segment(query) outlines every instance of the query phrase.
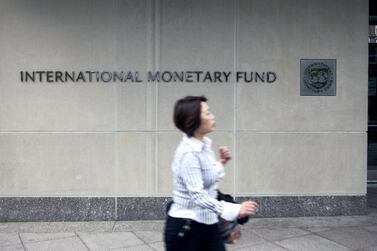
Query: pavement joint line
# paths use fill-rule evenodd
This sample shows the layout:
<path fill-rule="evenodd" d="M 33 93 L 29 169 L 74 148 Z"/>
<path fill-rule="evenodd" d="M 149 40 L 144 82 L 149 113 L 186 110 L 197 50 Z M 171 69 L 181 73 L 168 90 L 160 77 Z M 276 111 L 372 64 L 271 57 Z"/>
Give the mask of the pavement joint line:
<path fill-rule="evenodd" d="M 281 244 L 275 243 L 278 241 L 272 242 L 273 241 L 269 242 L 272 243 L 272 244 L 284 249 L 284 250 L 288 250 L 289 251 L 289 249 L 284 247 L 285 246 L 279 245 Z"/>
<path fill-rule="evenodd" d="M 274 242 L 286 240 L 293 239 L 293 238 L 307 236 L 312 234 L 312 232 L 308 231 L 307 232 L 309 233 L 301 234 L 297 235 L 288 237 L 282 239 L 276 240 L 269 240 L 260 235 L 259 235 L 255 233 L 257 235 L 262 238 L 268 242 L 274 243 L 275 244 Z M 281 230 L 285 228 L 283 228 L 274 228 L 277 230 Z M 267 227 L 266 229 L 268 229 Z"/>
<path fill-rule="evenodd" d="M 157 249 L 148 244 L 148 248 L 149 246 L 152 250 L 157 251 L 159 251 Z M 157 241 L 156 243 L 158 243 Z M 153 244 L 152 242 L 151 244 Z"/>
<path fill-rule="evenodd" d="M 323 228 L 328 228 L 328 229 L 321 231 L 315 231 L 305 230 L 311 233 L 312 234 L 319 235 L 316 233 L 331 231 L 335 228 L 333 227 L 325 227 Z"/>
<path fill-rule="evenodd" d="M 152 241 L 148 243 L 146 241 L 145 244 L 148 244 L 146 245 L 157 243 L 162 241 L 156 240 L 158 241 Z M 140 232 L 145 232 L 149 230 L 143 231 L 145 230 L 141 230 Z M 149 231 L 152 232 L 162 232 L 160 231 Z M 139 232 L 139 230 L 138 230 L 135 232 Z M 163 235 L 163 231 L 161 234 Z M 136 233 L 133 234 L 138 235 Z M 134 232 L 136 231 L 135 230 L 133 231 Z"/>
<path fill-rule="evenodd" d="M 281 241 L 291 239 L 298 237 L 308 236 L 309 235 L 314 234 L 317 232 L 313 232 L 309 230 L 296 226 L 298 227 L 293 227 L 302 230 L 307 232 L 307 233 L 295 235 L 296 236 L 292 236 L 277 240 L 271 240 L 267 239 L 261 235 L 257 233 L 253 232 L 252 233 L 262 238 L 268 242 L 275 244 L 274 242 L 279 241 Z M 277 230 L 281 231 L 282 229 L 286 229 L 286 227 L 282 228 L 283 227 L 277 228 L 269 228 L 267 227 L 263 229 Z M 329 230 L 324 230 L 327 231 L 331 231 Z M 247 231 L 250 232 L 250 231 L 251 230 Z M 292 226 L 291 228 L 293 228 Z"/>
<path fill-rule="evenodd" d="M 7 248 L 17 246 L 21 244 L 6 244 L 4 245 L 0 245 L 0 250 L 2 250 L 2 248 Z M 23 245 L 22 245 L 24 249 L 25 249 Z"/>
<path fill-rule="evenodd" d="M 350 249 L 354 249 L 352 248 L 347 246 L 334 240 L 332 240 L 326 237 L 322 236 L 317 233 L 313 233 L 313 235 L 315 235 L 319 237 L 335 243 L 342 246 L 347 248 Z M 328 231 L 323 231 L 326 232 Z"/>
<path fill-rule="evenodd" d="M 115 232 L 114 231 L 116 225 L 116 221 L 114 221 L 114 223 L 112 227 L 111 232 Z"/>
<path fill-rule="evenodd" d="M 142 246 L 148 245 L 147 246 L 149 245 L 145 243 L 143 244 L 128 245 L 120 247 L 118 247 L 110 248 L 109 250 L 123 249 L 132 248 Z"/>
<path fill-rule="evenodd" d="M 22 246 L 25 251 L 26 249 L 26 248 L 20 235 L 20 232 L 18 232 L 18 236 Z"/>
<path fill-rule="evenodd" d="M 51 239 L 42 240 L 32 241 L 24 241 L 27 243 L 36 243 L 50 241 L 59 240 L 72 238 L 77 236 L 75 234 L 74 236 L 60 237 L 55 238 Z M 39 232 L 41 233 L 32 233 L 35 234 L 55 234 L 53 233 L 45 233 Z M 19 232 L 20 240 L 21 238 L 20 234 L 29 234 L 27 233 L 23 233 Z M 76 233 L 68 232 L 64 232 L 66 233 L 70 233 L 74 234 Z"/>
<path fill-rule="evenodd" d="M 266 242 L 271 244 L 275 246 L 277 246 L 285 250 L 289 250 L 288 251 L 290 250 L 288 249 L 283 246 L 276 243 L 276 242 L 280 240 L 274 241 L 266 240 Z M 260 245 L 262 244 L 257 244 Z"/>
<path fill-rule="evenodd" d="M 365 228 L 365 227 L 369 227 L 367 226 L 363 226 L 362 229 L 368 232 L 375 234 L 377 234 L 377 232 L 376 231 L 372 231 Z"/>
<path fill-rule="evenodd" d="M 150 245 L 148 244 L 153 244 L 158 243 L 163 241 L 164 240 L 160 241 L 153 241 L 149 243 L 145 243 L 147 244 Z"/>
<path fill-rule="evenodd" d="M 314 235 L 315 236 L 319 237 L 323 239 L 325 239 L 331 242 L 335 243 L 348 249 L 351 249 L 352 251 L 352 248 L 348 247 L 343 244 L 330 239 L 323 236 L 319 235 L 318 234 L 313 232 L 313 233 L 305 235 L 304 236 Z M 296 237 L 290 237 L 292 238 L 283 239 L 285 240 L 292 239 Z M 302 236 L 296 236 L 299 237 L 304 237 Z M 280 240 L 278 241 L 282 241 L 284 240 Z"/>
<path fill-rule="evenodd" d="M 84 241 L 77 232 L 74 232 L 77 237 L 89 251 L 92 251 L 90 249 Z"/>
<path fill-rule="evenodd" d="M 253 244 L 247 245 L 247 247 L 250 247 L 260 245 L 267 242 L 272 242 L 266 239 L 262 236 L 254 232 L 251 231 L 253 230 L 246 230 L 246 232 L 248 232 L 257 236 L 261 238 L 262 238 L 262 239 L 264 242 Z M 242 230 L 241 232 L 241 239 L 242 237 Z"/>
<path fill-rule="evenodd" d="M 136 238 L 142 241 L 143 243 L 148 245 L 148 243 L 139 237 L 135 232 L 136 231 L 129 231 L 132 233 L 136 236 Z"/>

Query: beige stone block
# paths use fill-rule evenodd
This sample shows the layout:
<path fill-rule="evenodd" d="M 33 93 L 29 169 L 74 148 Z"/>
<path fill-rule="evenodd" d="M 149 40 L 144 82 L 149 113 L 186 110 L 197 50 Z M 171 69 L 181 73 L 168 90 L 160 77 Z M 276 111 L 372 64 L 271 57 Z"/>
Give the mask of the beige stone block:
<path fill-rule="evenodd" d="M 239 1 L 239 8 L 237 42 L 237 69 L 244 71 L 274 71 L 277 75 L 277 81 L 271 84 L 261 83 L 239 83 L 237 95 L 238 112 L 237 117 L 238 128 L 248 130 L 287 131 L 346 130 L 365 131 L 367 126 L 367 63 L 368 48 L 363 39 L 368 36 L 367 30 L 358 28 L 367 25 L 368 1 L 353 1 L 345 6 L 343 0 L 314 2 L 292 0 L 289 5 L 283 1 L 270 1 Z M 300 59 L 322 59 L 337 59 L 337 87 L 336 96 L 328 97 L 300 97 Z M 327 7 L 319 12 L 318 6 L 321 2 Z M 332 16 L 342 10 L 335 20 Z"/>
<path fill-rule="evenodd" d="M 171 164 L 174 158 L 175 151 L 179 143 L 183 136 L 184 135 L 178 132 L 176 133 L 158 133 L 158 174 L 157 178 L 158 190 L 158 194 L 171 195 L 174 188 L 173 185 L 173 176 L 171 168 Z M 217 150 L 219 146 L 228 146 L 232 149 L 233 147 L 233 138 L 232 134 L 223 132 L 214 132 L 206 136 L 213 140 L 213 144 L 212 148 L 216 154 L 218 159 L 218 152 Z M 225 167 L 226 175 L 220 183 L 220 189 L 224 192 L 232 194 L 234 191 L 234 158 Z M 232 150 L 233 154 L 234 154 L 234 150 Z"/>
<path fill-rule="evenodd" d="M 0 32 L 4 35 L 0 42 L 0 73 L 2 77 L 0 81 L 1 92 L 0 97 L 0 129 L 7 130 L 103 130 L 107 131 L 117 129 L 121 130 L 144 129 L 150 127 L 152 122 L 150 94 L 146 84 L 106 83 L 21 83 L 20 71 L 50 70 L 55 71 L 140 71 L 153 67 L 154 57 L 152 34 L 153 20 L 151 19 L 152 5 L 147 1 L 67 1 L 63 2 L 39 0 L 27 1 L 6 1 L 1 1 Z M 134 109 L 136 98 L 142 110 Z M 146 116 L 144 111 L 148 111 Z"/>
<path fill-rule="evenodd" d="M 234 27 L 234 2 L 223 0 L 193 1 L 188 2 L 183 0 L 166 0 L 161 2 L 159 17 L 160 19 L 160 36 L 159 67 L 163 70 L 172 70 L 176 69 L 189 70 L 229 70 L 233 69 Z"/>
<path fill-rule="evenodd" d="M 89 84 L 69 85 L 27 84 L 21 84 L 13 82 L 14 86 L 5 86 L 0 83 L 4 91 L 0 93 L 0 129 L 7 131 L 46 131 L 50 130 L 85 131 L 114 130 L 116 120 L 114 98 L 116 94 L 115 88 L 103 85 L 94 86 Z"/>
<path fill-rule="evenodd" d="M 106 196 L 113 195 L 114 191 L 115 168 L 114 153 L 114 135 L 109 133 L 2 133 L 0 136 L 0 184 L 1 182 L 0 192 L 1 196 Z"/>
<path fill-rule="evenodd" d="M 155 193 L 155 135 L 150 133 L 136 132 L 129 132 L 125 133 L 119 133 L 117 137 L 117 142 L 118 148 L 117 153 L 118 157 L 117 184 L 117 195 L 121 196 L 134 195 L 147 195 Z"/>
<path fill-rule="evenodd" d="M 157 168 L 157 193 L 160 194 L 171 196 L 173 191 L 173 174 L 171 169 L 171 165 L 175 155 L 175 151 L 183 135 L 183 134 L 178 131 L 174 132 L 158 133 L 157 136 L 157 151 L 158 155 Z"/>
<path fill-rule="evenodd" d="M 236 185 L 238 194 L 263 195 L 307 195 L 366 194 L 367 138 L 367 133 L 244 133 L 239 133 L 237 138 L 238 152 L 238 160 Z"/>
<path fill-rule="evenodd" d="M 1 41 L 1 52 L 5 52 L 2 57 L 13 63 L 18 63 L 21 68 L 26 66 L 41 69 L 61 67 L 67 67 L 71 69 L 82 68 L 89 69 L 110 67 L 103 70 L 110 70 L 114 68 L 125 68 L 137 65 L 146 65 L 146 55 L 150 41 L 147 35 L 151 20 L 149 19 L 151 8 L 147 1 L 120 1 L 82 0 L 78 2 L 73 0 L 62 1 L 35 0 L 31 1 L 19 0 L 13 1 L 5 0 L 0 3 L 2 11 L 0 19 L 2 25 L 0 26 L 2 33 L 6 34 Z"/>
<path fill-rule="evenodd" d="M 143 83 L 139 84 L 123 84 L 118 87 L 118 105 L 116 109 L 117 118 L 118 130 L 136 130 L 134 131 L 143 130 L 153 130 L 156 126 L 156 121 L 155 88 L 154 86 L 148 84 Z"/>

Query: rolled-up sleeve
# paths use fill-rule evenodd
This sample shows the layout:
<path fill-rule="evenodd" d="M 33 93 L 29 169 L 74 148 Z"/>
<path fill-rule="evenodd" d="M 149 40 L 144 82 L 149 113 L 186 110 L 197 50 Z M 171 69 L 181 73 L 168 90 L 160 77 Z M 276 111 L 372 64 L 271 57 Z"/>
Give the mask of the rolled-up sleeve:
<path fill-rule="evenodd" d="M 224 201 L 221 202 L 224 202 L 224 207 L 222 212 L 220 216 L 222 218 L 228 221 L 232 221 L 238 218 L 241 206 L 240 204 L 229 203 Z"/>

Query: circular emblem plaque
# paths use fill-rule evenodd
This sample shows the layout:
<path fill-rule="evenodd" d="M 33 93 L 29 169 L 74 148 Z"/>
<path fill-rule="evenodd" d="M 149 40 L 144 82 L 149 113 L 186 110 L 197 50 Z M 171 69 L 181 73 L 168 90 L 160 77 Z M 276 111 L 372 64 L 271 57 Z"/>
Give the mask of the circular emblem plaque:
<path fill-rule="evenodd" d="M 305 86 L 312 91 L 318 93 L 326 91 L 332 86 L 333 82 L 333 73 L 329 66 L 324 63 L 312 63 L 305 68 L 303 78 Z"/>

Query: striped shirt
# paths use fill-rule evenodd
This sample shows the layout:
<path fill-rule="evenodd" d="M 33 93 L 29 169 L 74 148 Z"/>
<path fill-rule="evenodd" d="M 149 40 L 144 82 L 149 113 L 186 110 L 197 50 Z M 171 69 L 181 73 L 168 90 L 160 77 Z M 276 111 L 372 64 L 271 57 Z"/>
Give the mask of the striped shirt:
<path fill-rule="evenodd" d="M 175 157 L 172 164 L 172 169 L 174 176 L 174 182 L 173 203 L 168 213 L 170 216 L 178 218 L 188 218 L 204 224 L 213 224 L 218 222 L 218 216 L 228 220 L 235 220 L 238 216 L 241 205 L 216 200 L 217 194 L 218 184 L 220 180 L 224 175 L 224 169 L 220 162 L 216 162 L 214 153 L 211 149 L 212 142 L 209 138 L 205 137 L 203 142 L 193 137 L 188 138 L 186 135 L 184 135 L 176 150 Z"/>

